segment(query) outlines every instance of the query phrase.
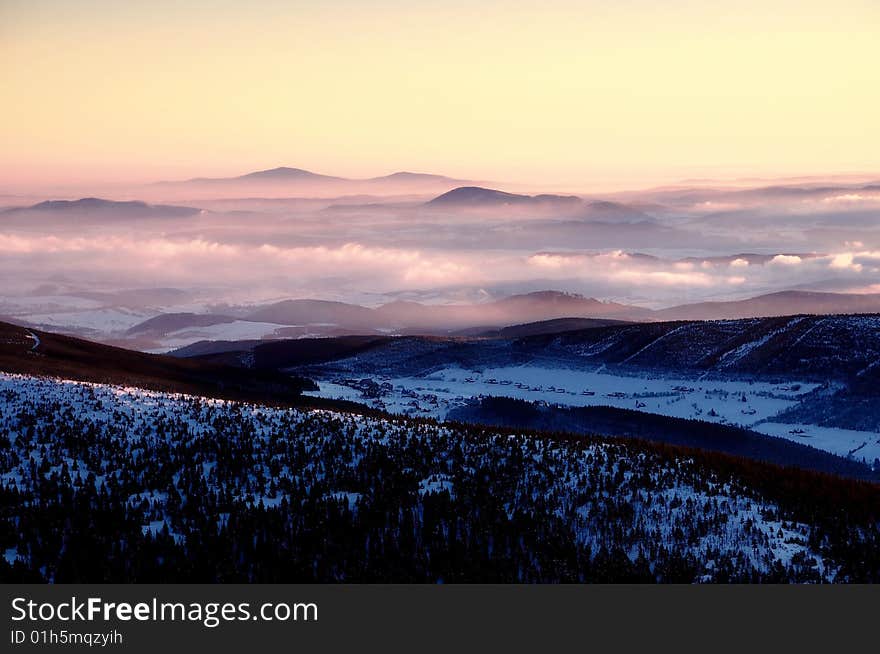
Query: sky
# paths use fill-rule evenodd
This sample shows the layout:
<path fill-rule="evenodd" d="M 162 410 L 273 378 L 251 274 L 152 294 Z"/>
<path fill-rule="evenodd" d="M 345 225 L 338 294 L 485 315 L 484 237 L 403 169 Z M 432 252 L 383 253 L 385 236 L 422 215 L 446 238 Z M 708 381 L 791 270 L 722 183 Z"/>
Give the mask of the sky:
<path fill-rule="evenodd" d="M 224 1 L 0 0 L 0 184 L 6 192 L 82 182 L 142 182 L 198 176 L 225 176 L 287 164 L 329 174 L 366 177 L 407 170 L 580 189 L 612 180 L 651 183 L 685 178 L 873 172 L 880 170 L 880 38 L 880 4 L 873 0 L 731 0 L 722 4 L 693 0 L 426 1 L 422 0 Z"/>

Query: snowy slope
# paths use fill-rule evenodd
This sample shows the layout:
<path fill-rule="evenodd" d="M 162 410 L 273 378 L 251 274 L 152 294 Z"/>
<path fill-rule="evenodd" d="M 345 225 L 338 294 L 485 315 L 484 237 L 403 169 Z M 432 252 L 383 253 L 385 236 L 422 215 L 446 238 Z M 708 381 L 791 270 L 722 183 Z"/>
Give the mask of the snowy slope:
<path fill-rule="evenodd" d="M 424 414 L 443 419 L 451 408 L 463 405 L 467 399 L 482 396 L 497 396 L 569 406 L 610 406 L 682 418 L 691 418 L 749 427 L 769 419 L 798 404 L 802 397 L 816 388 L 819 384 L 794 381 L 786 383 L 739 381 L 700 380 L 662 376 L 646 372 L 639 376 L 625 376 L 604 371 L 588 371 L 526 365 L 470 370 L 459 368 L 445 368 L 421 377 L 381 377 L 382 381 L 392 387 L 373 399 L 364 393 L 359 379 L 320 381 L 320 390 L 311 392 L 315 396 L 373 402 L 373 406 L 404 414 Z"/>
<path fill-rule="evenodd" d="M 379 453 L 406 461 L 413 494 L 404 496 L 421 507 L 439 493 L 452 502 L 474 502 L 475 483 L 490 483 L 492 500 L 501 502 L 511 518 L 532 510 L 538 501 L 584 551 L 598 555 L 610 547 L 647 566 L 660 565 L 670 551 L 696 562 L 699 571 L 693 581 L 713 581 L 718 574 L 758 574 L 784 571 L 792 579 L 836 579 L 836 563 L 808 544 L 812 526 L 787 518 L 779 508 L 734 478 L 718 478 L 687 460 L 666 461 L 650 453 L 603 441 L 568 443 L 513 436 L 479 438 L 453 428 L 323 412 L 279 409 L 104 385 L 0 374 L 0 433 L 6 434 L 5 452 L 14 454 L 1 457 L 0 484 L 33 499 L 42 478 L 72 488 L 125 489 L 127 511 L 140 518 L 139 535 L 183 549 L 201 521 L 186 517 L 203 498 L 215 492 L 245 507 L 263 506 L 268 511 L 289 511 L 301 493 L 344 504 L 354 520 L 378 499 L 365 465 Z M 4 560 L 42 567 L 50 581 L 53 567 L 38 559 L 30 542 L 7 543 Z M 214 521 L 221 534 L 229 514 L 219 514 Z M 169 495 L 180 496 L 188 510 L 182 514 Z M 61 434 L 91 434 L 85 443 Z M 199 495 L 188 495 L 189 488 L 200 488 Z"/>

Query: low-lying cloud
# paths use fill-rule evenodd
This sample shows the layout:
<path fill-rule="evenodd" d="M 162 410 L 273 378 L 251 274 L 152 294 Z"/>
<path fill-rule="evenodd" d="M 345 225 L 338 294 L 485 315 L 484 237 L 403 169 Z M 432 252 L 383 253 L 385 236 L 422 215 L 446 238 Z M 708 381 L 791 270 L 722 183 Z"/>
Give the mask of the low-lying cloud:
<path fill-rule="evenodd" d="M 0 272 L 5 282 L 0 296 L 22 304 L 35 289 L 56 289 L 59 294 L 139 288 L 185 289 L 183 310 L 196 310 L 211 303 L 255 303 L 293 297 L 312 297 L 377 304 L 395 297 L 444 301 L 545 289 L 557 289 L 657 308 L 692 301 L 734 299 L 791 288 L 862 291 L 880 288 L 880 203 L 876 191 L 846 189 L 781 199 L 772 194 L 682 190 L 647 192 L 597 204 L 604 213 L 587 219 L 569 213 L 493 210 L 492 220 L 450 210 L 423 211 L 418 204 L 376 200 L 327 211 L 331 202 L 275 200 L 268 208 L 260 201 L 237 200 L 234 209 L 208 210 L 187 217 L 157 220 L 102 217 L 0 215 Z"/>
<path fill-rule="evenodd" d="M 79 283 L 195 287 L 238 289 L 251 294 L 255 301 L 280 294 L 294 293 L 321 296 L 331 285 L 348 292 L 388 294 L 405 289 L 495 285 L 543 279 L 552 286 L 554 282 L 578 282 L 585 293 L 618 298 L 654 297 L 657 304 L 674 302 L 699 291 L 699 297 L 728 296 L 732 293 L 759 292 L 806 284 L 836 276 L 849 283 L 876 284 L 880 253 L 865 249 L 814 255 L 775 254 L 758 264 L 742 257 L 673 259 L 614 250 L 605 252 L 582 252 L 450 251 L 431 249 L 377 247 L 352 241 L 341 245 L 280 246 L 269 243 L 232 243 L 204 238 L 138 237 L 127 235 L 70 238 L 0 233 L 0 268 L 7 278 L 27 279 L 29 284 L 60 277 Z"/>

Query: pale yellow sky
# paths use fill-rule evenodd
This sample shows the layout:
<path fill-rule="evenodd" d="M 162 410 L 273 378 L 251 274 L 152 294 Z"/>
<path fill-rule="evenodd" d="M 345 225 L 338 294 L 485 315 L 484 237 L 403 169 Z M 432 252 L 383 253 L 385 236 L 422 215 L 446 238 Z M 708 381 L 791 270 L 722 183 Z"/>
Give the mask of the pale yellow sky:
<path fill-rule="evenodd" d="M 650 182 L 696 176 L 777 175 L 880 171 L 880 4 L 873 0 L 733 0 L 723 3 L 682 0 L 576 0 L 449 2 L 342 0 L 321 2 L 156 0 L 142 3 L 101 0 L 0 0 L 0 68 L 3 90 L 0 112 L 0 183 L 4 188 L 86 181 L 138 181 L 235 174 L 284 164 L 331 174 L 369 176 L 407 169 L 473 178 L 586 187 L 603 178 Z"/>

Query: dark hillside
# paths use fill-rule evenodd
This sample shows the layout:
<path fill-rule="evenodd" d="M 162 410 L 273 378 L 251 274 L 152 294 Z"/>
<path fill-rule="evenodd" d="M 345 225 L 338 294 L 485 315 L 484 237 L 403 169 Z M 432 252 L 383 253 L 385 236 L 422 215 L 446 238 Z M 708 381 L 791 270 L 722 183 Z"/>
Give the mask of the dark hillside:
<path fill-rule="evenodd" d="M 617 436 L 706 450 L 787 467 L 793 467 L 865 480 L 880 481 L 880 470 L 872 470 L 868 465 L 787 440 L 768 436 L 738 427 L 684 419 L 604 406 L 580 407 L 549 406 L 503 397 L 484 397 L 454 411 L 448 416 L 453 420 L 509 428 L 522 428 L 553 432 L 564 431 L 589 435 Z"/>
<path fill-rule="evenodd" d="M 289 376 L 272 370 L 252 370 L 192 359 L 184 359 L 163 355 L 153 355 L 95 343 L 77 338 L 0 323 L 0 372 L 56 377 L 80 381 L 139 387 L 145 389 L 231 399 L 295 405 L 338 406 L 343 403 L 301 397 L 302 390 L 314 387 L 311 380 Z M 39 339 L 38 346 L 31 334 Z"/>

